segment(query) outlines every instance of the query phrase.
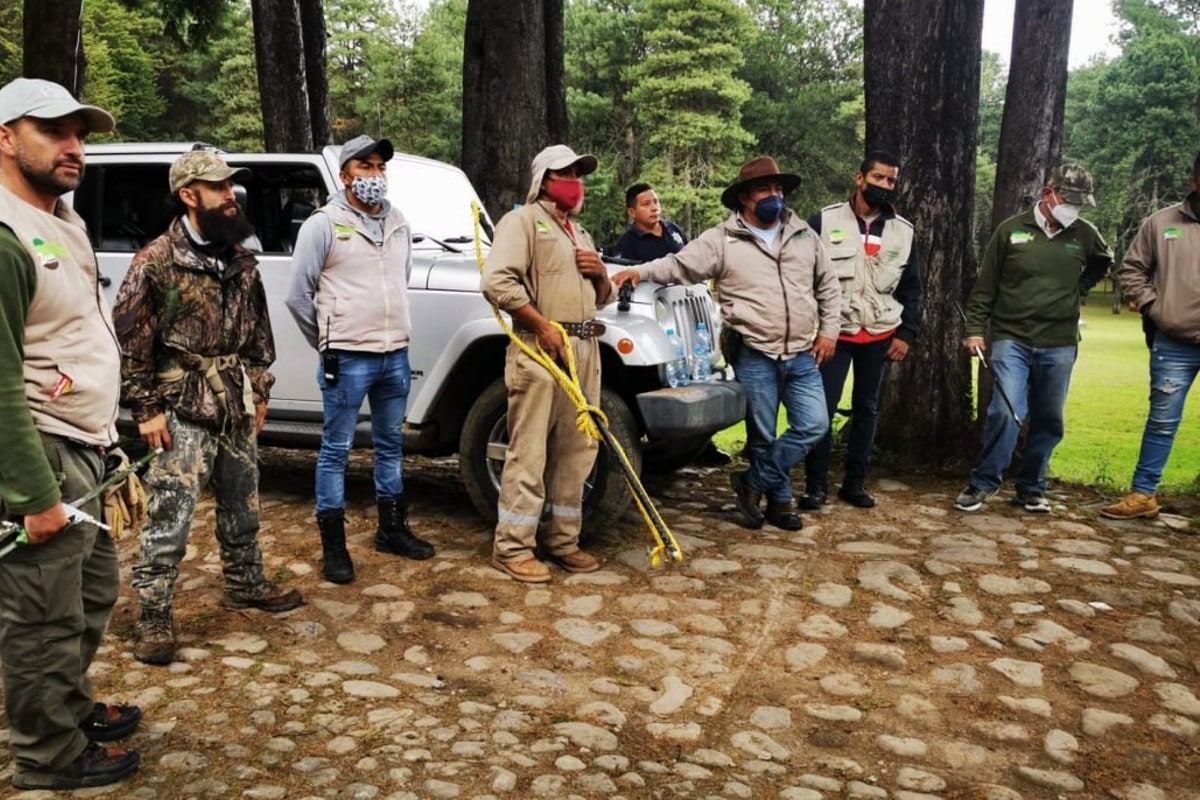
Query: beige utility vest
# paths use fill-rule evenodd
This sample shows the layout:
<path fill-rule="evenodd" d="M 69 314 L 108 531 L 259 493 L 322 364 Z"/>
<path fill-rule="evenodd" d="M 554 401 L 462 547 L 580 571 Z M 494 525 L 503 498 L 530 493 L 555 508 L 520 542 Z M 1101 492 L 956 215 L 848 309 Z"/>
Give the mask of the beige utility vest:
<path fill-rule="evenodd" d="M 407 222 L 401 213 L 394 208 L 385 219 L 382 245 L 377 244 L 354 212 L 337 204 L 330 204 L 315 212 L 327 217 L 332 227 L 333 239 L 318 281 L 316 300 L 319 349 L 329 348 L 365 352 L 384 353 L 408 347 L 411 331 L 411 319 L 407 284 L 410 238 Z"/>
<path fill-rule="evenodd" d="M 0 185 L 0 220 L 12 229 L 34 263 L 37 283 L 26 315 L 23 370 L 27 401 L 38 430 L 96 446 L 108 446 L 117 440 L 116 422 L 120 390 L 120 349 L 112 324 L 110 307 L 99 291 L 98 268 L 83 220 L 61 201 L 53 215 L 31 206 Z"/>
<path fill-rule="evenodd" d="M 821 237 L 842 289 L 841 334 L 853 334 L 864 328 L 871 334 L 881 334 L 894 329 L 900 325 L 903 306 L 893 295 L 909 259 L 914 239 L 914 232 L 910 222 L 899 215 L 887 220 L 883 226 L 880 251 L 873 257 L 866 256 L 858 219 L 849 201 L 825 207 L 821 213 Z"/>

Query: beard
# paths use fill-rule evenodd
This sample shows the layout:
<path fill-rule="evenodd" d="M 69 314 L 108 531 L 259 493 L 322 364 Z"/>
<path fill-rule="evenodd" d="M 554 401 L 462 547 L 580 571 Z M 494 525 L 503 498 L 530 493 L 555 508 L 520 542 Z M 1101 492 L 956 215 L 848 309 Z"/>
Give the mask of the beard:
<path fill-rule="evenodd" d="M 80 185 L 83 175 L 83 163 L 72 159 L 61 159 L 44 168 L 34 163 L 19 150 L 15 159 L 19 170 L 28 184 L 38 192 L 47 196 L 59 196 L 74 191 Z M 67 164 L 76 164 L 79 168 L 78 175 L 62 175 L 57 172 L 57 168 Z"/>
<path fill-rule="evenodd" d="M 254 227 L 246 217 L 244 211 L 238 203 L 233 204 L 237 212 L 233 215 L 228 215 L 228 205 L 209 208 L 198 208 L 196 214 L 200 235 L 215 246 L 225 248 L 241 242 L 254 234 Z"/>

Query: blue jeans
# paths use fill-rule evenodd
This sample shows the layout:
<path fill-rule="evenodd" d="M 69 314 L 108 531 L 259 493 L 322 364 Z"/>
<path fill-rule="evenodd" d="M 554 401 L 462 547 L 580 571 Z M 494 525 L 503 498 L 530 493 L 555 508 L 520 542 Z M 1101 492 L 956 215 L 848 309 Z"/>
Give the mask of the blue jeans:
<path fill-rule="evenodd" d="M 1132 484 L 1132 490 L 1148 495 L 1154 495 L 1168 459 L 1178 427 L 1182 419 L 1186 398 L 1200 370 L 1200 345 L 1182 342 L 1159 332 L 1155 335 L 1150 358 L 1150 397 L 1149 412 L 1142 439 L 1138 463 L 1135 469 Z"/>
<path fill-rule="evenodd" d="M 1071 375 L 1078 351 L 1077 346 L 1033 347 L 1011 340 L 992 342 L 989 362 L 994 380 L 1005 390 L 1022 422 L 1029 421 L 1026 443 L 1020 471 L 1015 482 L 1018 493 L 1043 494 L 1046 488 L 1045 478 L 1050 458 L 1064 432 L 1063 412 Z M 999 390 L 994 390 L 986 414 L 982 452 L 977 466 L 971 474 L 970 483 L 978 489 L 994 491 L 1000 487 L 1004 470 L 1009 466 L 1017 443 L 1020 426 L 1013 418 Z"/>
<path fill-rule="evenodd" d="M 407 348 L 382 354 L 339 350 L 339 374 L 333 386 L 326 382 L 323 369 L 318 362 L 317 380 L 322 392 L 324 415 L 322 442 L 316 468 L 316 511 L 321 512 L 345 507 L 345 471 L 363 399 L 369 399 L 374 457 L 374 481 L 376 496 L 381 499 L 399 496 L 403 493 L 402 464 L 402 429 L 411 382 L 411 375 Z"/>
<path fill-rule="evenodd" d="M 845 381 L 852 365 L 854 372 L 849 429 L 843 484 L 850 486 L 861 486 L 866 478 L 877 428 L 879 392 L 887 363 L 886 355 L 893 341 L 889 339 L 865 344 L 839 341 L 832 359 L 820 368 L 828 414 L 831 422 L 842 395 Z M 805 460 L 806 486 L 811 490 L 827 490 L 828 474 L 831 460 L 832 436 L 831 432 L 826 434 L 810 452 Z"/>
<path fill-rule="evenodd" d="M 745 389 L 747 400 L 747 450 L 750 458 L 749 485 L 764 494 L 770 503 L 786 503 L 792 500 L 791 471 L 828 432 L 829 420 L 821 377 L 813 358 L 807 352 L 785 361 L 777 360 L 747 346 L 743 347 L 736 366 L 737 378 Z M 781 403 L 786 411 L 788 428 L 776 439 L 779 408 Z"/>

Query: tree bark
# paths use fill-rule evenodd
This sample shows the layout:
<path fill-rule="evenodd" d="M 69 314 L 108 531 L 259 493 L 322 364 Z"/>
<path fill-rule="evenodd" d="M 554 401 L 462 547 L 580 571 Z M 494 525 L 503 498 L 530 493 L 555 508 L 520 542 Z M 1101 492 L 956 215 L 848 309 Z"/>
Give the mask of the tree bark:
<path fill-rule="evenodd" d="M 297 0 L 251 0 L 258 82 L 261 101 L 267 152 L 305 152 L 314 149 L 307 92 L 304 52 L 299 10 Z"/>
<path fill-rule="evenodd" d="M 319 147 L 332 142 L 328 85 L 327 44 L 327 33 L 323 0 L 299 0 L 299 7 L 304 49 L 305 73 L 311 133 L 314 145 Z"/>
<path fill-rule="evenodd" d="M 1012 49 L 998 152 L 992 220 L 993 229 L 1002 221 L 1032 205 L 1050 170 L 1060 162 L 1063 142 L 1063 123 L 1068 70 L 1068 53 L 1074 0 L 1016 0 Z"/>
<path fill-rule="evenodd" d="M 529 181 L 529 169 L 534 155 L 547 145 L 563 141 L 559 136 L 565 135 L 565 102 L 562 57 L 562 0 L 469 0 L 464 40 L 463 95 L 463 147 L 462 166 L 493 218 L 497 218 L 518 203 L 524 203 Z M 550 28 L 557 28 L 556 42 L 550 42 Z M 548 13 L 560 21 L 547 25 Z M 551 114 L 562 117 L 552 123 Z"/>
<path fill-rule="evenodd" d="M 81 38 L 82 0 L 23 0 L 23 56 L 22 73 L 24 77 L 51 80 L 67 88 L 77 98 L 82 88 L 82 45 Z"/>
<path fill-rule="evenodd" d="M 543 0 L 545 20 L 544 52 L 545 56 L 547 115 L 549 137 L 551 141 L 567 143 L 569 135 L 569 128 L 566 93 L 564 38 L 564 17 L 565 13 L 563 0 Z"/>
<path fill-rule="evenodd" d="M 881 394 L 880 447 L 910 465 L 940 466 L 977 447 L 971 423 L 971 385 L 968 361 L 960 349 L 964 330 L 954 305 L 963 300 L 966 280 L 974 275 L 977 265 L 971 238 L 979 90 L 983 0 L 865 0 L 864 57 L 867 149 L 884 149 L 896 153 L 902 161 L 899 211 L 913 222 L 921 253 L 924 293 L 924 318 L 921 335 L 905 361 L 892 367 Z"/>

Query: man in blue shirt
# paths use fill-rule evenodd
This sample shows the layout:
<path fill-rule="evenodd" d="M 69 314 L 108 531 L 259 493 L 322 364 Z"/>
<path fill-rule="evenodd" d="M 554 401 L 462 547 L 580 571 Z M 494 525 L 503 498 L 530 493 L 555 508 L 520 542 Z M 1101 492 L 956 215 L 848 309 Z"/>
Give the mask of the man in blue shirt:
<path fill-rule="evenodd" d="M 678 252 L 687 243 L 687 239 L 677 224 L 662 218 L 660 201 L 653 187 L 646 183 L 635 183 L 626 190 L 626 212 L 631 225 L 616 243 L 613 253 L 615 257 L 638 262 L 644 262 Z"/>

